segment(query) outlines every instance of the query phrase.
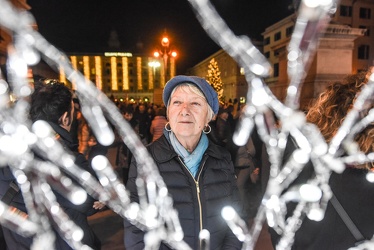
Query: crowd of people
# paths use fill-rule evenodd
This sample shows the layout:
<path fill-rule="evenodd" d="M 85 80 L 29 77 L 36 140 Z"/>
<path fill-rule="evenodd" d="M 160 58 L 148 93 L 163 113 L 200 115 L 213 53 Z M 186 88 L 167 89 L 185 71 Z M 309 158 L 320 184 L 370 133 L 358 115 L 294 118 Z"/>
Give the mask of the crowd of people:
<path fill-rule="evenodd" d="M 166 85 L 163 92 L 163 103 L 159 105 L 144 103 L 117 103 L 123 117 L 131 126 L 152 157 L 173 199 L 184 234 L 183 240 L 193 249 L 199 249 L 199 233 L 203 228 L 210 231 L 211 249 L 241 249 L 242 244 L 231 231 L 221 216 L 221 211 L 224 206 L 233 206 L 249 224 L 255 216 L 262 197 L 269 173 L 269 162 L 266 150 L 255 129 L 244 146 L 237 146 L 233 140 L 233 134 L 245 106 L 236 100 L 220 103 L 216 92 L 206 80 L 200 77 L 179 75 L 173 78 Z M 351 165 L 341 174 L 333 173 L 330 182 L 334 195 L 361 233 L 361 239 L 356 239 L 333 203 L 329 203 L 324 220 L 318 223 L 306 219 L 296 235 L 293 249 L 347 249 L 358 241 L 371 238 L 374 233 L 373 227 L 374 217 L 369 214 L 374 205 L 371 199 L 374 193 L 374 187 L 364 179 L 367 172 L 372 170 L 372 165 Z M 30 117 L 32 121 L 43 120 L 50 124 L 64 147 L 76 155 L 78 165 L 94 174 L 89 161 L 98 154 L 106 155 L 109 149 L 99 144 L 81 112 L 79 101 L 67 87 L 56 81 L 49 82 L 37 81 L 35 85 L 35 91 L 31 97 Z M 340 126 L 358 94 L 367 81 L 369 71 L 350 76 L 328 87 L 310 108 L 306 116 L 308 121 L 317 125 L 328 143 Z M 90 197 L 84 205 L 78 207 L 70 203 L 59 193 L 55 192 L 57 198 L 66 213 L 83 229 L 85 234 L 82 242 L 94 249 L 101 249 L 101 243 L 87 223 L 87 216 L 106 208 L 104 204 Z M 139 202 L 136 183 L 137 173 L 137 163 L 132 154 L 120 138 L 113 145 L 117 148 L 116 163 L 123 173 L 123 181 L 130 194 L 131 202 Z M 124 224 L 124 243 L 126 249 L 143 249 L 145 245 L 144 240 L 144 233 L 125 219 Z M 4 227 L 4 236 L 9 249 L 30 249 L 32 238 L 22 237 Z M 373 129 L 370 125 L 355 138 L 364 153 L 373 152 Z M 0 168 L 0 197 L 7 197 L 10 184 L 16 182 L 10 168 Z M 22 195 L 19 190 L 8 200 L 8 204 L 27 214 Z M 313 177 L 313 167 L 310 162 L 305 169 L 306 175 L 301 175 L 293 184 L 308 181 L 302 176 Z M 62 237 L 56 237 L 56 249 L 72 249 Z M 274 248 L 279 240 L 279 235 L 270 229 Z M 297 146 L 292 143 L 287 145 L 285 159 Z M 160 249 L 170 249 L 169 245 L 161 244 Z M 366 112 L 372 107 L 370 103 Z"/>

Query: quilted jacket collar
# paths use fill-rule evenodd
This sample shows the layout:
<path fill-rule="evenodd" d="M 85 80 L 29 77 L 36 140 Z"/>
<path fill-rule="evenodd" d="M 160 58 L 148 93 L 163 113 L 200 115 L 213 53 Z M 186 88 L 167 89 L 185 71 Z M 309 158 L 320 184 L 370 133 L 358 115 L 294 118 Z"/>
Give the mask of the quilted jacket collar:
<path fill-rule="evenodd" d="M 155 161 L 155 162 L 160 163 L 166 162 L 178 156 L 164 135 L 162 135 L 159 139 L 152 143 L 149 147 L 149 149 Z M 223 159 L 223 156 L 222 149 L 211 141 L 209 141 L 209 145 L 205 153 L 206 154 L 212 157 L 219 159 Z"/>

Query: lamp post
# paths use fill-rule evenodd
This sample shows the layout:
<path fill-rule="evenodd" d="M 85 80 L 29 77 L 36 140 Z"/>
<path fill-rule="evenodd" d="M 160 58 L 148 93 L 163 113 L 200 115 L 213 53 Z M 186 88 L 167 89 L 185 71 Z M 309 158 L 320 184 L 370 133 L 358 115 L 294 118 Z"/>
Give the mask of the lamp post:
<path fill-rule="evenodd" d="M 166 80 L 168 80 L 175 75 L 175 57 L 177 56 L 177 52 L 171 49 L 169 37 L 165 33 L 161 40 L 161 48 L 154 52 L 154 57 L 163 59 L 162 60 L 161 71 L 161 87 L 163 88 L 166 82 Z"/>

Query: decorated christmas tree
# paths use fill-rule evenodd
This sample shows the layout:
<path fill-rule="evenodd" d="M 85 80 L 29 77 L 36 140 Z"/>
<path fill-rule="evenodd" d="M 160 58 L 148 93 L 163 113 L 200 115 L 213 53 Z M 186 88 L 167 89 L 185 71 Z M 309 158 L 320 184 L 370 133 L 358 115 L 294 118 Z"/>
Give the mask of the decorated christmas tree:
<path fill-rule="evenodd" d="M 221 105 L 222 104 L 224 103 L 223 90 L 223 84 L 220 75 L 221 73 L 219 69 L 217 61 L 213 58 L 210 62 L 208 66 L 208 73 L 206 77 L 206 79 L 218 94 L 218 99 Z"/>

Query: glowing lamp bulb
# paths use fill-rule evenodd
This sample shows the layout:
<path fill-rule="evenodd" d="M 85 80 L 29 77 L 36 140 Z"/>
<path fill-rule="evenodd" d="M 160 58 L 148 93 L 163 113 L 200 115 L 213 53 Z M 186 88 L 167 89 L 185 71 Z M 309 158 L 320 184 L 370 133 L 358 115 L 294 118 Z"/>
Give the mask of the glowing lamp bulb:
<path fill-rule="evenodd" d="M 161 41 L 161 45 L 164 46 L 168 46 L 169 44 L 169 39 L 167 37 L 163 37 Z"/>

